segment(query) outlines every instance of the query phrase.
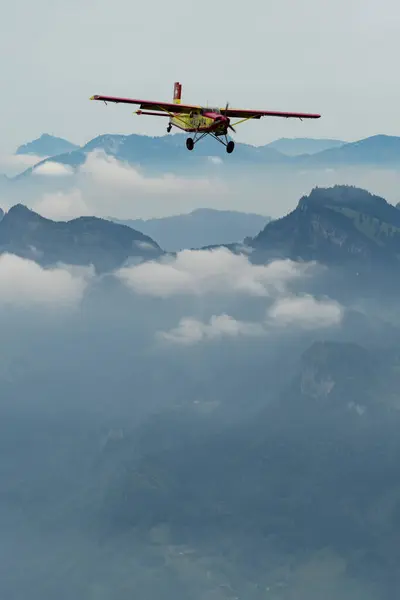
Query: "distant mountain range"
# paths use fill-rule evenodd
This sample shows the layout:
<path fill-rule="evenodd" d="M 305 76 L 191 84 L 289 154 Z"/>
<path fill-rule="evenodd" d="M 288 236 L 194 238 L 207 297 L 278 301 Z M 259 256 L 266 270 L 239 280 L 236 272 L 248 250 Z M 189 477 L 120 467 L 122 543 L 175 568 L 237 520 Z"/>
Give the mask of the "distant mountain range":
<path fill-rule="evenodd" d="M 16 155 L 30 154 L 41 157 L 46 157 L 58 155 L 66 152 L 70 152 L 79 148 L 79 146 L 70 142 L 67 140 L 44 133 L 39 138 L 18 147 L 16 151 Z"/>
<path fill-rule="evenodd" d="M 204 209 L 198 209 L 186 214 L 175 215 L 163 218 L 157 218 L 145 220 L 125 220 L 111 219 L 115 222 L 127 225 L 155 239 L 166 251 L 177 251 L 183 248 L 197 248 L 217 244 L 242 241 L 246 237 L 255 235 L 270 221 L 269 217 L 256 214 L 224 210 Z"/>
<path fill-rule="evenodd" d="M 281 138 L 267 145 L 267 147 L 271 148 L 287 156 L 296 156 L 304 154 L 315 154 L 331 148 L 336 148 L 348 143 L 342 140 L 328 139 L 296 138 Z"/>
<path fill-rule="evenodd" d="M 290 167 L 290 169 L 308 169 L 331 168 L 343 166 L 375 166 L 396 168 L 400 167 L 400 137 L 381 135 L 377 135 L 354 142 L 347 143 L 335 140 L 281 140 L 259 147 L 238 143 L 234 153 L 228 156 L 223 147 L 211 139 L 205 138 L 196 148 L 194 152 L 188 152 L 184 143 L 185 136 L 181 134 L 167 135 L 159 137 L 152 137 L 134 134 L 130 135 L 117 135 L 105 134 L 95 138 L 80 148 L 73 145 L 58 153 L 52 152 L 50 156 L 18 175 L 16 179 L 27 177 L 42 164 L 49 161 L 56 162 L 77 169 L 85 162 L 87 154 L 94 151 L 102 151 L 122 161 L 152 169 L 166 169 L 170 168 L 187 173 L 194 172 L 204 168 L 213 169 L 236 169 L 238 165 L 256 167 Z M 35 141 L 29 147 L 31 152 L 43 150 L 44 145 Z"/>
<path fill-rule="evenodd" d="M 98 272 L 110 271 L 120 266 L 129 259 L 150 259 L 160 257 L 163 253 L 162 249 L 149 237 L 129 227 L 94 217 L 83 217 L 66 222 L 57 222 L 44 218 L 20 204 L 14 206 L 6 213 L 0 221 L 0 253 L 8 252 L 26 258 L 33 260 L 43 265 L 50 265 L 58 263 L 77 265 L 93 265 Z"/>

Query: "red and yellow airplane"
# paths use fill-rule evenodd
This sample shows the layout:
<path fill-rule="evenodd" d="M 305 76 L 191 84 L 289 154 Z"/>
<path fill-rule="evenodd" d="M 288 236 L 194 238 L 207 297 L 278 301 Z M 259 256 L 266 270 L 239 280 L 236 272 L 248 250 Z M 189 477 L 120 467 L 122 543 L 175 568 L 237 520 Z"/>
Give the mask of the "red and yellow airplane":
<path fill-rule="evenodd" d="M 181 104 L 182 85 L 175 81 L 174 88 L 173 102 L 169 103 L 99 95 L 94 95 L 89 99 L 107 102 L 135 104 L 140 105 L 140 109 L 134 112 L 137 114 L 169 117 L 167 132 L 171 132 L 172 126 L 189 133 L 193 133 L 194 137 L 188 137 L 186 141 L 187 150 L 192 150 L 197 142 L 207 135 L 210 135 L 225 146 L 228 153 L 232 152 L 235 146 L 234 142 L 227 139 L 229 129 L 236 133 L 233 126 L 252 119 L 259 119 L 265 116 L 305 119 L 314 119 L 321 118 L 318 114 L 238 109 L 230 108 L 228 104 L 223 108 L 205 107 L 198 105 Z M 240 118 L 233 125 L 229 122 L 231 118 Z"/>

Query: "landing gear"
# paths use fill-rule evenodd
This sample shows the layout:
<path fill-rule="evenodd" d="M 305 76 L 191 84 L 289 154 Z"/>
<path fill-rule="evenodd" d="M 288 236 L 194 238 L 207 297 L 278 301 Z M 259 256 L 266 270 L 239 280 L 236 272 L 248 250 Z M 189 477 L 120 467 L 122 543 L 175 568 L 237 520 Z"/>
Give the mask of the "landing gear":
<path fill-rule="evenodd" d="M 172 126 L 170 123 L 167 128 L 167 133 L 171 133 L 170 132 L 172 128 Z"/>
<path fill-rule="evenodd" d="M 186 140 L 186 148 L 190 151 L 192 151 L 197 143 L 206 136 L 209 135 L 217 141 L 226 147 L 226 150 L 228 154 L 232 153 L 235 147 L 235 143 L 231 139 L 229 142 L 226 134 L 216 134 L 212 131 L 208 131 L 202 132 L 196 131 L 193 138 L 189 137 Z M 224 135 L 225 141 L 221 140 L 221 135 Z"/>
<path fill-rule="evenodd" d="M 227 134 L 226 133 L 221 135 L 210 132 L 211 137 L 213 137 L 217 141 L 226 147 L 226 151 L 228 154 L 232 153 L 235 147 L 235 144 L 233 140 L 228 140 Z M 225 139 L 225 141 L 221 140 L 222 135 Z"/>

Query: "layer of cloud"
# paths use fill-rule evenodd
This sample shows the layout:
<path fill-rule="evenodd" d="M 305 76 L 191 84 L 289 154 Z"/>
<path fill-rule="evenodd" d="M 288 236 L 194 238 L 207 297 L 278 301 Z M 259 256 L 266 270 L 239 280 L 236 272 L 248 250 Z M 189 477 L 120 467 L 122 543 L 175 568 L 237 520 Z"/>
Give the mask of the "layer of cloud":
<path fill-rule="evenodd" d="M 53 193 L 46 193 L 43 196 L 35 206 L 34 210 L 43 216 L 50 219 L 56 220 L 67 220 L 83 216 L 88 216 L 94 214 L 87 205 L 83 197 L 82 191 L 78 189 L 74 189 L 65 193 L 60 191 Z"/>
<path fill-rule="evenodd" d="M 111 217 L 123 219 L 159 217 L 185 212 L 204 206 L 225 207 L 226 199 L 230 193 L 227 185 L 218 176 L 180 176 L 170 173 L 163 173 L 159 175 L 152 175 L 143 172 L 141 168 L 118 160 L 102 151 L 94 151 L 87 155 L 85 163 L 75 170 L 68 166 L 49 161 L 38 166 L 33 172 L 42 185 L 51 193 L 66 194 L 80 190 L 80 203 L 74 198 L 73 206 L 64 211 L 68 216 L 81 216 L 89 213 L 103 218 Z M 46 210 L 49 216 L 54 214 L 58 217 L 59 211 L 49 204 L 49 198 L 40 197 L 34 200 L 33 210 Z M 32 193 L 28 201 L 32 203 Z"/>
<path fill-rule="evenodd" d="M 237 320 L 229 315 L 224 314 L 216 316 L 212 316 L 208 324 L 194 318 L 188 317 L 181 319 L 177 327 L 167 332 L 161 332 L 158 334 L 159 338 L 172 343 L 184 345 L 192 345 L 200 342 L 204 340 L 209 340 L 225 338 L 235 338 L 245 336 L 257 337 L 265 334 L 265 329 L 261 323 L 254 323 Z"/>
<path fill-rule="evenodd" d="M 217 156 L 209 156 L 208 159 L 212 164 L 218 165 L 223 164 L 223 161 L 221 157 Z"/>
<path fill-rule="evenodd" d="M 344 310 L 340 304 L 328 299 L 318 300 L 310 295 L 295 297 L 281 298 L 268 309 L 265 321 L 257 322 L 251 322 L 238 320 L 226 314 L 212 316 L 209 322 L 205 323 L 193 317 L 186 317 L 181 319 L 177 327 L 170 330 L 158 333 L 158 338 L 171 343 L 190 346 L 205 341 L 225 338 L 254 337 L 266 336 L 273 330 L 282 327 L 290 327 L 294 329 L 305 328 L 309 330 L 334 327 L 341 323 Z"/>
<path fill-rule="evenodd" d="M 328 299 L 318 300 L 309 294 L 304 296 L 293 296 L 278 299 L 268 311 L 267 319 L 270 323 L 274 323 L 280 326 L 299 326 L 312 329 L 322 327 L 328 327 L 337 325 L 342 321 L 344 308 L 335 301 Z"/>
<path fill-rule="evenodd" d="M 225 294 L 234 292 L 254 296 L 266 297 L 284 292 L 289 282 L 305 276 L 316 266 L 312 263 L 298 263 L 288 260 L 279 260 L 266 265 L 252 265 L 244 254 L 236 255 L 224 247 L 212 250 L 185 250 L 178 253 L 175 257 L 158 261 L 150 262 L 127 268 L 120 269 L 116 274 L 126 285 L 137 293 L 161 297 L 168 297 L 180 294 L 199 295 L 205 295 L 215 293 Z"/>
<path fill-rule="evenodd" d="M 92 274 L 92 270 L 81 268 L 58 267 L 49 269 L 43 268 L 33 261 L 10 254 L 2 254 L 0 258 L 0 306 L 10 306 L 26 307 L 41 306 L 47 308 L 72 308 L 78 305 L 82 298 Z"/>
<path fill-rule="evenodd" d="M 95 185 L 111 188 L 115 191 L 122 191 L 127 190 L 131 193 L 138 192 L 153 194 L 154 193 L 165 195 L 191 191 L 209 192 L 215 184 L 206 178 L 186 178 L 167 173 L 156 177 L 145 176 L 139 168 L 135 168 L 129 164 L 121 162 L 114 157 L 106 154 L 104 151 L 96 151 L 89 154 L 84 164 L 80 169 L 81 173 L 87 175 Z"/>
<path fill-rule="evenodd" d="M 48 176 L 53 176 L 57 177 L 64 176 L 70 176 L 74 174 L 74 171 L 71 166 L 51 161 L 48 161 L 41 164 L 32 171 L 33 175 Z"/>
<path fill-rule="evenodd" d="M 25 154 L 18 155 L 14 154 L 6 155 L 8 154 L 0 155 L 0 173 L 3 173 L 9 176 L 13 176 L 18 174 L 40 162 L 44 158 L 35 155 Z"/>

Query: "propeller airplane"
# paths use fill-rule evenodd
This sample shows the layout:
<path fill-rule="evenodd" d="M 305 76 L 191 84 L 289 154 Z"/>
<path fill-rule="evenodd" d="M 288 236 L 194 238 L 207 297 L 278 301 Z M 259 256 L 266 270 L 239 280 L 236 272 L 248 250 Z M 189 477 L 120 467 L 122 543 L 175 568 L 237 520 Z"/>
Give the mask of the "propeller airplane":
<path fill-rule="evenodd" d="M 251 119 L 259 119 L 265 116 L 286 118 L 311 119 L 318 119 L 321 115 L 317 114 L 288 112 L 281 112 L 266 110 L 254 110 L 229 108 L 229 103 L 223 108 L 206 107 L 181 103 L 182 84 L 175 82 L 174 89 L 173 101 L 169 103 L 100 95 L 94 95 L 90 99 L 104 102 L 134 104 L 141 106 L 134 114 L 169 117 L 167 130 L 168 134 L 173 126 L 188 133 L 192 133 L 193 137 L 186 138 L 186 148 L 191 151 L 200 140 L 209 135 L 225 146 L 228 153 L 232 152 L 235 146 L 234 141 L 228 139 L 228 131 L 236 133 L 235 126 Z M 237 122 L 231 124 L 231 118 L 239 118 Z"/>

